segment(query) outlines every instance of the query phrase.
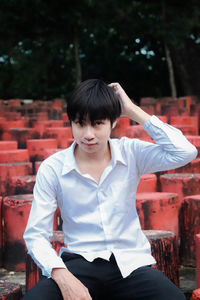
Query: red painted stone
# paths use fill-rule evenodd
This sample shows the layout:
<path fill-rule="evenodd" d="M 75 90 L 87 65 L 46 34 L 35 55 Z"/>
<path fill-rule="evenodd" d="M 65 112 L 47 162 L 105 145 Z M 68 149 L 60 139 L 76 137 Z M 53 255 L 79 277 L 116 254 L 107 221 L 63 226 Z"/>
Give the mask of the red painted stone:
<path fill-rule="evenodd" d="M 2 124 L 1 125 L 3 130 L 6 130 L 10 128 L 24 128 L 25 122 L 25 120 L 24 119 L 20 119 L 20 120 L 11 121 L 7 121 Z"/>
<path fill-rule="evenodd" d="M 117 119 L 117 121 L 116 126 L 112 129 L 111 136 L 113 138 L 120 138 L 126 135 L 126 130 L 129 125 L 130 127 L 130 119 L 126 117 L 121 117 Z"/>
<path fill-rule="evenodd" d="M 186 135 L 186 138 L 197 148 L 198 152 L 198 157 L 200 157 L 200 136 L 192 136 Z"/>
<path fill-rule="evenodd" d="M 50 127 L 52 128 L 47 128 L 46 131 L 43 136 L 45 138 L 53 138 L 57 140 L 58 144 L 58 148 L 67 148 L 68 146 L 68 139 L 71 139 L 72 137 L 72 131 L 71 127 Z"/>
<path fill-rule="evenodd" d="M 168 119 L 167 121 L 167 116 L 163 115 L 157 115 L 157 116 L 162 122 L 167 123 Z"/>
<path fill-rule="evenodd" d="M 3 200 L 3 209 L 4 231 L 4 247 L 3 264 L 4 268 L 9 270 L 20 271 L 25 271 L 25 244 L 23 238 L 23 234 L 25 230 L 28 219 L 33 198 L 33 194 L 27 194 L 25 195 L 18 195 L 6 197 Z"/>
<path fill-rule="evenodd" d="M 143 125 L 130 125 L 132 126 L 128 126 L 126 130 L 126 136 L 130 138 L 136 138 L 146 141 L 150 141 L 150 142 L 154 141 L 152 139 L 144 129 L 142 126 Z"/>
<path fill-rule="evenodd" d="M 194 136 L 198 135 L 198 129 L 196 128 L 192 125 L 173 125 L 174 127 L 182 131 L 183 135 L 194 135 Z"/>
<path fill-rule="evenodd" d="M 39 168 L 42 162 L 43 161 L 36 161 L 35 164 L 35 174 L 37 174 Z"/>
<path fill-rule="evenodd" d="M 0 163 L 9 163 L 24 162 L 28 162 L 29 160 L 28 150 L 26 149 L 17 149 L 13 150 L 7 150 L 9 151 L 1 150 L 0 153 Z"/>
<path fill-rule="evenodd" d="M 178 198 L 177 194 L 167 193 L 153 192 L 155 193 L 136 193 L 136 206 L 140 221 L 142 229 L 147 230 L 163 230 L 172 231 L 178 238 Z"/>
<path fill-rule="evenodd" d="M 26 140 L 29 139 L 38 138 L 40 137 L 37 131 L 32 128 L 12 128 L 4 132 L 2 136 L 2 140 L 14 140 L 18 142 L 18 146 L 19 148 L 24 149 L 26 148 Z"/>
<path fill-rule="evenodd" d="M 0 300 L 21 300 L 22 298 L 22 289 L 20 285 L 18 284 L 9 282 L 4 280 L 0 280 Z"/>
<path fill-rule="evenodd" d="M 27 176 L 15 176 L 11 177 L 11 179 L 9 183 L 9 193 L 6 195 L 10 195 L 27 194 L 32 194 L 33 192 L 33 188 L 35 184 L 36 176 L 34 175 L 29 175 Z"/>
<path fill-rule="evenodd" d="M 1 219 L 0 226 L 0 266 L 2 266 L 2 262 L 3 248 L 3 235 L 2 220 L 2 197 L 0 197 L 0 221 Z"/>
<path fill-rule="evenodd" d="M 47 157 L 46 150 L 47 149 L 53 149 L 57 148 L 57 140 L 55 139 L 29 139 L 31 140 L 27 140 L 27 147 L 31 162 L 32 161 L 39 161 L 43 160 Z"/>
<path fill-rule="evenodd" d="M 175 169 L 170 170 L 161 172 L 163 174 L 181 173 L 200 173 L 200 158 L 197 158 L 186 165 L 182 167 Z"/>
<path fill-rule="evenodd" d="M 22 175 L 20 176 L 32 175 L 33 170 L 32 169 L 32 163 L 28 162 L 23 162 L 25 163 L 0 163 L 0 175 L 1 173 L 0 180 L 0 195 L 3 196 L 9 195 L 10 183 L 12 177 Z"/>
<path fill-rule="evenodd" d="M 173 232 L 168 231 L 152 230 L 144 230 L 144 232 L 149 241 L 151 245 L 152 256 L 154 257 L 157 263 L 154 267 L 158 269 L 164 273 L 172 282 L 178 286 L 179 286 L 179 274 L 178 255 L 177 242 L 176 237 Z"/>
<path fill-rule="evenodd" d="M 181 174 L 176 173 L 174 174 L 165 174 L 160 176 L 161 192 L 166 192 L 177 193 L 179 198 L 179 204 L 180 206 L 183 201 L 184 196 L 195 195 L 200 194 L 200 174 L 183 173 Z"/>
<path fill-rule="evenodd" d="M 61 119 L 65 122 L 69 121 L 69 119 L 67 113 L 62 113 L 61 115 Z"/>
<path fill-rule="evenodd" d="M 5 150 L 13 150 L 17 149 L 17 141 L 0 141 L 0 151 Z"/>
<path fill-rule="evenodd" d="M 140 181 L 137 188 L 137 193 L 152 192 L 156 192 L 157 190 L 157 176 L 154 174 L 143 174 L 140 179 Z"/>
<path fill-rule="evenodd" d="M 197 288 L 200 288 L 200 233 L 199 233 L 195 235 L 195 239 L 196 251 L 196 284 Z"/>
<path fill-rule="evenodd" d="M 195 240 L 195 235 L 199 233 L 200 233 L 200 195 L 191 195 L 193 196 L 189 196 L 185 197 L 181 206 L 180 215 L 180 255 L 181 261 L 184 266 L 194 266 L 196 265 Z"/>
<path fill-rule="evenodd" d="M 199 288 L 195 290 L 194 290 L 190 299 L 191 300 L 200 300 L 200 288 Z"/>
<path fill-rule="evenodd" d="M 173 125 L 189 125 L 195 127 L 198 132 L 198 118 L 194 116 L 171 116 L 170 120 L 170 124 Z"/>
<path fill-rule="evenodd" d="M 27 291 L 31 288 L 37 283 L 41 276 L 41 272 L 40 270 L 32 259 L 30 255 L 27 254 L 26 259 L 26 291 Z M 61 247 L 64 246 L 64 235 L 62 231 L 54 231 L 53 236 L 50 240 L 51 243 L 53 248 L 57 253 L 58 254 L 60 250 Z"/>
<path fill-rule="evenodd" d="M 26 248 L 23 236 L 27 223 L 30 211 L 33 198 L 33 194 L 24 194 L 22 195 L 17 195 L 5 197 L 3 200 L 3 209 L 4 231 L 4 246 L 3 265 L 6 269 L 10 270 L 19 271 L 25 271 L 25 252 Z M 54 224 L 53 229 L 57 230 L 58 226 L 57 222 L 59 214 L 59 210 L 56 210 L 54 217 Z"/>

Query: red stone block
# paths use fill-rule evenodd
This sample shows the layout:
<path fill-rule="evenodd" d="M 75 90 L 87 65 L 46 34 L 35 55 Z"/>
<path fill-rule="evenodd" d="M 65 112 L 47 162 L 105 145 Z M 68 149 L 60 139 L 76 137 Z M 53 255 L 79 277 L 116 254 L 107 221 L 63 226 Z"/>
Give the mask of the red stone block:
<path fill-rule="evenodd" d="M 154 141 L 152 139 L 144 129 L 142 126 L 143 125 L 132 125 L 128 127 L 127 126 L 126 132 L 126 136 L 130 138 L 135 138 L 140 139 L 146 141 L 150 141 L 150 142 Z"/>
<path fill-rule="evenodd" d="M 181 261 L 184 266 L 195 266 L 196 264 L 195 245 L 195 235 L 200 232 L 200 195 L 194 195 L 186 197 L 185 197 L 183 202 L 181 206 L 180 215 L 180 255 Z"/>
<path fill-rule="evenodd" d="M 196 252 L 196 284 L 197 288 L 200 288 L 200 233 L 196 234 L 195 238 Z"/>
<path fill-rule="evenodd" d="M 6 197 L 3 200 L 3 209 L 4 231 L 4 248 L 3 265 L 6 269 L 10 270 L 19 271 L 25 271 L 25 244 L 23 238 L 23 234 L 25 230 L 28 219 L 33 198 L 33 194 L 27 194 L 25 195 L 18 195 Z"/>
<path fill-rule="evenodd" d="M 18 108 L 17 107 L 21 106 L 21 99 L 9 99 L 7 103 L 8 106 L 10 107 L 10 106 L 14 107 Z"/>
<path fill-rule="evenodd" d="M 30 175 L 26 176 L 15 176 L 11 177 L 11 179 L 9 183 L 9 192 L 7 195 L 27 194 L 32 194 L 33 192 L 33 188 L 35 184 L 36 176 L 34 175 Z"/>
<path fill-rule="evenodd" d="M 152 192 L 156 192 L 157 190 L 157 176 L 154 174 L 143 174 L 141 177 L 140 181 L 137 188 L 137 193 Z"/>
<path fill-rule="evenodd" d="M 180 206 L 183 201 L 184 196 L 195 195 L 200 194 L 200 174 L 196 174 L 186 173 L 180 174 L 176 173 L 174 174 L 165 174 L 160 176 L 161 192 L 166 192 L 177 193 L 179 198 L 179 204 Z"/>
<path fill-rule="evenodd" d="M 39 121 L 43 121 L 48 120 L 48 113 L 44 111 L 45 112 L 38 112 L 36 115 L 36 119 Z"/>
<path fill-rule="evenodd" d="M 126 117 L 121 117 L 117 119 L 117 123 L 115 127 L 115 128 L 112 129 L 112 133 L 111 137 L 114 138 L 118 138 L 122 137 L 126 135 L 126 130 L 129 125 L 130 127 L 130 119 Z"/>
<path fill-rule="evenodd" d="M 29 157 L 28 150 L 26 149 L 16 149 L 14 150 L 7 150 L 9 151 L 1 150 L 0 153 L 0 163 L 10 163 L 23 162 L 27 162 L 29 161 Z"/>
<path fill-rule="evenodd" d="M 146 105 L 140 105 L 140 108 L 143 110 L 147 113 L 151 115 L 155 115 L 156 113 L 156 105 L 154 104 L 150 104 Z"/>
<path fill-rule="evenodd" d="M 25 230 L 27 223 L 30 211 L 33 198 L 32 194 L 22 194 L 20 195 L 8 196 L 3 199 L 3 209 L 4 231 L 4 246 L 3 265 L 6 269 L 10 270 L 19 271 L 25 271 L 25 249 L 26 251 L 25 243 L 23 238 L 23 234 Z M 57 220 L 59 214 L 59 210 L 56 210 L 54 217 L 54 230 L 57 230 L 58 227 Z"/>
<path fill-rule="evenodd" d="M 194 132 L 198 133 L 195 135 L 198 135 L 199 128 L 198 127 L 198 118 L 194 116 L 171 116 L 170 120 L 170 124 L 174 126 L 179 126 L 179 125 L 184 127 L 183 128 L 186 128 L 187 126 L 185 125 L 189 125 L 188 126 L 188 128 L 192 127 L 194 131 Z M 187 129 L 183 129 L 185 130 Z M 193 133 L 192 135 L 194 135 Z M 181 129 L 182 127 L 180 128 Z"/>
<path fill-rule="evenodd" d="M 152 256 L 154 257 L 157 263 L 154 267 L 158 269 L 164 273 L 172 282 L 178 286 L 179 286 L 179 274 L 178 255 L 177 242 L 176 237 L 173 232 L 156 230 L 144 230 L 144 232 L 149 241 L 151 245 Z"/>
<path fill-rule="evenodd" d="M 191 143 L 197 148 L 198 152 L 198 157 L 200 157 L 200 136 L 190 136 L 186 135 L 186 137 L 190 142 Z"/>
<path fill-rule="evenodd" d="M 61 119 L 65 122 L 69 121 L 69 119 L 67 113 L 62 113 L 61 115 Z"/>
<path fill-rule="evenodd" d="M 190 299 L 191 300 L 200 300 L 200 288 L 199 288 L 195 290 L 194 290 Z"/>
<path fill-rule="evenodd" d="M 0 267 L 2 266 L 2 262 L 3 246 L 3 235 L 2 220 L 2 197 L 0 197 L 0 221 L 1 219 L 0 226 Z"/>
<path fill-rule="evenodd" d="M 27 147 L 30 158 L 30 161 L 40 161 L 44 160 L 47 156 L 47 149 L 57 149 L 57 144 L 58 144 L 56 139 L 29 139 L 31 140 L 27 140 Z M 55 154 L 55 150 L 54 151 Z"/>
<path fill-rule="evenodd" d="M 47 128 L 46 131 L 43 136 L 45 138 L 53 138 L 57 140 L 58 144 L 58 148 L 67 148 L 68 146 L 68 139 L 74 138 L 72 136 L 72 131 L 71 127 L 50 127 L 52 128 Z"/>
<path fill-rule="evenodd" d="M 35 174 L 37 174 L 39 168 L 42 162 L 43 161 L 36 161 L 35 164 Z"/>
<path fill-rule="evenodd" d="M 147 230 L 153 229 L 154 230 L 163 230 L 172 231 L 178 238 L 178 198 L 177 194 L 167 193 L 153 192 L 155 193 L 136 193 L 136 206 L 140 221 L 142 229 Z"/>
<path fill-rule="evenodd" d="M 163 174 L 181 173 L 200 173 L 200 158 L 197 158 L 186 165 L 182 167 L 176 169 L 160 172 Z"/>
<path fill-rule="evenodd" d="M 12 283 L 4 280 L 0 280 L 0 299 L 3 300 L 21 300 L 22 298 L 22 289 L 20 285 L 16 283 Z"/>
<path fill-rule="evenodd" d="M 26 259 L 26 291 L 27 291 L 35 285 L 39 280 L 41 276 L 41 272 L 39 268 L 37 266 L 32 259 L 30 255 L 27 254 Z M 61 247 L 64 246 L 64 235 L 62 231 L 54 231 L 53 236 L 50 240 L 51 243 L 53 248 L 57 253 L 58 254 L 60 250 Z"/>
<path fill-rule="evenodd" d="M 38 138 L 40 137 L 38 133 L 32 128 L 10 128 L 2 134 L 2 140 L 14 140 L 18 142 L 18 147 L 21 149 L 25 149 L 26 147 L 26 140 L 29 139 Z"/>
<path fill-rule="evenodd" d="M 194 136 L 198 135 L 198 129 L 194 127 L 191 125 L 173 125 L 174 127 L 182 131 L 183 135 L 194 135 Z"/>
<path fill-rule="evenodd" d="M 166 116 L 162 115 L 157 115 L 157 116 L 162 122 L 167 123 L 167 121 L 168 121 Z"/>
<path fill-rule="evenodd" d="M 33 171 L 32 168 L 32 163 L 28 162 L 25 162 L 21 163 L 0 163 L 0 175 L 1 173 L 0 180 L 0 195 L 3 196 L 8 195 L 9 191 L 9 185 L 10 181 L 13 176 L 17 176 L 21 175 L 22 176 L 31 175 Z"/>
<path fill-rule="evenodd" d="M 0 151 L 5 150 L 13 150 L 17 149 L 17 141 L 0 141 Z"/>
<path fill-rule="evenodd" d="M 21 120 L 12 121 L 8 121 L 1 123 L 0 127 L 4 130 L 6 130 L 10 128 L 24 128 L 25 126 L 25 120 L 23 119 L 19 119 Z"/>

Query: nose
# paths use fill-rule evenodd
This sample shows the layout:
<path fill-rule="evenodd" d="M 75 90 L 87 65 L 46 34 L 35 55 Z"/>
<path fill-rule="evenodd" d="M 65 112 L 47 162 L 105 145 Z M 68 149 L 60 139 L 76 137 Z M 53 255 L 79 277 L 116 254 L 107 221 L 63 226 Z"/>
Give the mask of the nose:
<path fill-rule="evenodd" d="M 92 140 L 92 138 L 93 140 L 95 136 L 94 135 L 94 130 L 92 126 L 91 125 L 87 125 L 86 127 L 85 125 L 84 132 L 84 139 L 88 141 Z"/>

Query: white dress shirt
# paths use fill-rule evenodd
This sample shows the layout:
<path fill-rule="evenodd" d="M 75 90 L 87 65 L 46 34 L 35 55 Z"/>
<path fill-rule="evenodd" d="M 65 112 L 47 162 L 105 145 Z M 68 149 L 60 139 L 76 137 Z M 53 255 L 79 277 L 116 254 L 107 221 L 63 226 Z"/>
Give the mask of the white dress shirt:
<path fill-rule="evenodd" d="M 53 225 L 53 214 L 59 204 L 63 224 L 64 240 L 67 248 L 63 247 L 60 252 L 69 251 L 82 255 L 87 261 L 92 261 L 98 257 L 108 260 L 113 252 L 123 278 L 127 276 L 134 270 L 141 266 L 154 264 L 156 260 L 152 257 L 150 245 L 141 228 L 136 208 L 136 192 L 138 183 L 142 174 L 176 168 L 184 165 L 196 158 L 197 150 L 183 135 L 179 130 L 159 120 L 156 116 L 152 116 L 143 126 L 157 144 L 127 138 L 115 139 L 109 139 L 112 159 L 104 171 L 98 184 L 90 175 L 81 173 L 76 163 L 74 155 L 75 142 L 68 148 L 54 154 L 45 160 L 41 165 L 38 172 L 34 189 L 34 199 L 24 237 L 29 253 L 37 264 L 42 270 L 43 275 L 50 277 L 52 268 L 67 268 L 62 260 L 52 248 L 49 239 L 52 235 Z"/>

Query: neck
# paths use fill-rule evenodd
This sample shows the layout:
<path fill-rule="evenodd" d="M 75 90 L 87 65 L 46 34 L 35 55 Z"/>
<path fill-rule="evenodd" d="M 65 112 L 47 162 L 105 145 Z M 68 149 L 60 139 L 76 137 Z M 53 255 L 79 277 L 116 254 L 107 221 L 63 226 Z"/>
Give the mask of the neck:
<path fill-rule="evenodd" d="M 89 161 L 89 162 L 93 161 L 97 162 L 105 160 L 110 161 L 111 159 L 111 153 L 109 144 L 108 142 L 104 149 L 100 149 L 102 150 L 94 153 L 90 153 L 82 151 L 78 146 L 77 144 L 75 147 L 74 154 L 76 159 L 81 160 L 86 162 Z"/>

